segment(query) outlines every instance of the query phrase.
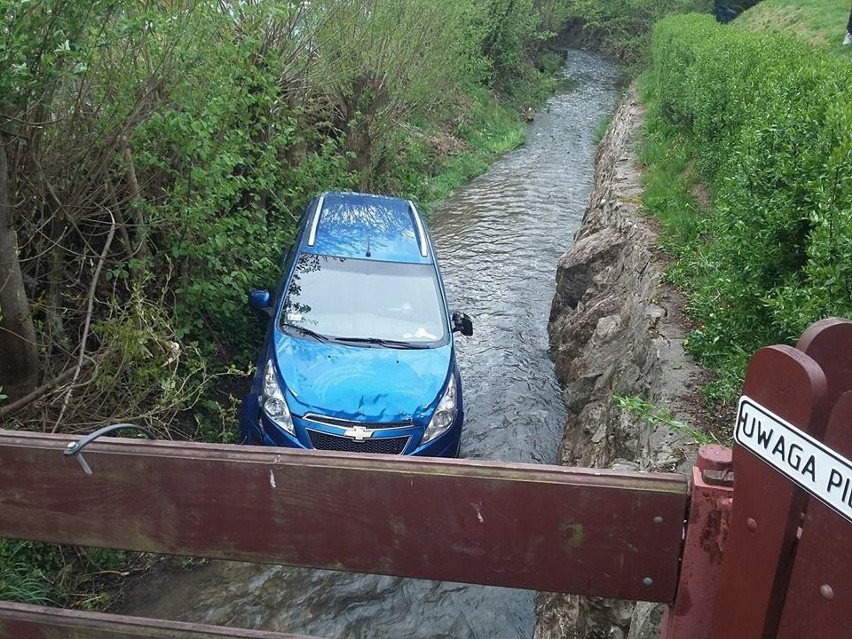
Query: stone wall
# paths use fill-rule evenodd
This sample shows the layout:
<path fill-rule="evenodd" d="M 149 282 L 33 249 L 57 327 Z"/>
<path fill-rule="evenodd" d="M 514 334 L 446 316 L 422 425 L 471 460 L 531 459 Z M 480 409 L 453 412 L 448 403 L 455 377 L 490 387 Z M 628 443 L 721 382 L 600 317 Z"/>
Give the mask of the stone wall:
<path fill-rule="evenodd" d="M 550 348 L 568 412 L 559 458 L 563 465 L 655 471 L 687 471 L 694 459 L 696 447 L 687 434 L 661 426 L 651 427 L 617 408 L 613 397 L 637 395 L 659 406 L 670 408 L 679 419 L 688 420 L 696 411 L 696 388 L 705 377 L 683 352 L 681 298 L 663 284 L 653 222 L 641 216 L 642 186 L 635 150 L 643 117 L 642 107 L 636 101 L 635 87 L 631 89 L 621 103 L 597 152 L 595 185 L 585 217 L 572 246 L 559 260 L 549 326 Z M 535 639 L 633 639 L 659 637 L 660 607 L 646 604 L 543 593 L 538 595 Z"/>

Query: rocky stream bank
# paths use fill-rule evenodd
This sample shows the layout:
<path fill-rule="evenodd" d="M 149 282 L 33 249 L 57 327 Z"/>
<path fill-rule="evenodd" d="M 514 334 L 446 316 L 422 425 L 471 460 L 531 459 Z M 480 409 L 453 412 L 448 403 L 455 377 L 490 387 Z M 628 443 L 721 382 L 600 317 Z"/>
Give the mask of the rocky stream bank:
<path fill-rule="evenodd" d="M 662 282 L 662 262 L 655 247 L 657 235 L 654 223 L 641 215 L 642 181 L 635 151 L 644 114 L 632 87 L 620 104 L 596 155 L 595 183 L 586 212 L 572 247 L 559 259 L 549 325 L 550 348 L 567 411 L 567 421 L 559 453 L 559 463 L 574 466 L 684 472 L 692 465 L 697 446 L 689 434 L 661 425 L 649 425 L 616 407 L 616 396 L 637 396 L 672 411 L 677 418 L 695 424 L 700 403 L 698 389 L 706 375 L 683 351 L 684 327 L 680 296 Z M 541 593 L 537 598 L 536 639 L 650 639 L 659 637 L 660 605 Z"/>

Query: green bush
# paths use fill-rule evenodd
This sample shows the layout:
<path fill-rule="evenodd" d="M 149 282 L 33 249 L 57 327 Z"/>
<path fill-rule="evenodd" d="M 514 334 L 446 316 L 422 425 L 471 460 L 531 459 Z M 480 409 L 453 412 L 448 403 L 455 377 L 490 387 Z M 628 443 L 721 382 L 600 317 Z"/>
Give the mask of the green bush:
<path fill-rule="evenodd" d="M 650 89 L 649 130 L 686 140 L 698 177 L 709 185 L 715 209 L 698 222 L 699 232 L 682 235 L 675 277 L 692 283 L 691 309 L 702 325 L 690 338 L 691 349 L 707 363 L 719 367 L 733 366 L 741 375 L 748 353 L 768 343 L 793 342 L 810 323 L 827 316 L 852 316 L 852 268 L 849 261 L 852 242 L 852 99 L 847 62 L 811 45 L 783 35 L 735 32 L 704 16 L 682 16 L 663 19 L 653 34 L 653 67 L 647 83 Z"/>
<path fill-rule="evenodd" d="M 614 56 L 623 62 L 630 64 L 640 64 L 644 62 L 648 52 L 651 29 L 656 22 L 666 15 L 697 11 L 709 12 L 713 3 L 709 0 L 571 0 L 570 5 L 571 15 L 582 20 L 586 37 L 595 43 L 604 52 Z"/>

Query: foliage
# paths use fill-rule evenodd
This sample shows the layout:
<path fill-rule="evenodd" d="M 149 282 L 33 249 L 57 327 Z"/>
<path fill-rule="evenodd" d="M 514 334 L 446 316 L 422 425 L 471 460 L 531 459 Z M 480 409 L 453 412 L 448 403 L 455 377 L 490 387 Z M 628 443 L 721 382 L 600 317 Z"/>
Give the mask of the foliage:
<path fill-rule="evenodd" d="M 175 319 L 166 315 L 167 303 L 146 300 L 137 291 L 121 309 L 114 308 L 112 314 L 97 321 L 93 329 L 94 337 L 99 343 L 99 375 L 95 378 L 92 389 L 97 399 L 87 398 L 88 406 L 76 408 L 75 414 L 86 415 L 88 422 L 108 423 L 114 413 L 116 400 L 122 406 L 124 420 L 146 425 L 167 439 L 191 437 L 192 432 L 180 432 L 185 427 L 175 416 L 192 409 L 212 384 L 214 376 L 201 348 L 195 342 L 175 339 Z"/>
<path fill-rule="evenodd" d="M 46 2 L 34 3 L 27 0 L 5 0 L 0 8 L 3 17 L 4 37 L 0 43 L 0 64 L 5 71 L 0 78 L 0 98 L 4 128 L 19 123 L 10 116 L 24 116 L 44 98 L 44 91 L 51 81 L 66 74 L 77 75 L 86 70 L 78 66 L 85 61 L 87 25 L 112 12 L 115 2 L 108 0 L 96 0 L 85 4 L 68 2 Z"/>
<path fill-rule="evenodd" d="M 663 248 L 683 256 L 688 252 L 688 247 L 694 246 L 698 238 L 700 225 L 705 213 L 690 194 L 690 152 L 686 141 L 662 121 L 649 119 L 645 126 L 643 143 L 640 155 L 643 166 L 643 178 L 645 185 L 643 196 L 643 209 L 651 213 L 664 224 L 660 242 Z M 677 284 L 684 290 L 689 290 L 689 280 L 677 280 Z M 677 274 L 676 270 L 667 274 L 670 278 Z"/>
<path fill-rule="evenodd" d="M 612 117 L 609 114 L 600 120 L 593 133 L 593 139 L 596 146 L 602 141 L 606 134 L 612 121 Z"/>
<path fill-rule="evenodd" d="M 852 58 L 852 52 L 848 46 L 844 47 L 842 43 L 850 9 L 847 2 L 827 2 L 823 0 L 762 0 L 730 24 L 732 29 L 750 32 L 780 32 L 795 36 L 803 40 L 817 45 L 832 47 L 837 54 Z"/>
<path fill-rule="evenodd" d="M 584 24 L 583 29 L 586 37 L 597 43 L 601 50 L 614 56 L 625 63 L 634 64 L 642 63 L 649 49 L 650 35 L 653 25 L 664 16 L 677 13 L 698 12 L 708 13 L 713 5 L 712 0 L 569 0 L 571 15 L 582 20 Z"/>
<path fill-rule="evenodd" d="M 264 45 L 258 37 L 245 35 L 234 43 L 226 37 L 231 17 L 208 13 L 197 25 L 196 42 L 184 39 L 182 45 L 192 61 L 179 77 L 168 77 L 168 83 L 161 91 L 166 103 L 158 107 L 134 132 L 132 142 L 136 172 L 153 177 L 140 194 L 142 209 L 154 247 L 148 260 L 173 295 L 178 323 L 175 336 L 197 338 L 206 333 L 240 335 L 250 332 L 244 309 L 244 295 L 257 279 L 272 279 L 276 261 L 292 222 L 279 197 L 307 196 L 283 182 L 287 174 L 281 171 L 280 157 L 286 148 L 297 143 L 295 116 L 280 104 L 276 69 L 258 56 Z M 213 50 L 203 48 L 203 42 L 213 38 L 223 42 Z"/>
<path fill-rule="evenodd" d="M 719 442 L 714 435 L 694 427 L 683 421 L 675 419 L 670 409 L 657 406 L 637 396 L 615 396 L 614 401 L 618 408 L 636 417 L 650 427 L 662 426 L 687 435 L 693 443 L 701 445 Z"/>
<path fill-rule="evenodd" d="M 679 262 L 672 275 L 680 282 L 690 282 L 692 312 L 701 325 L 689 336 L 689 349 L 706 364 L 735 373 L 728 378 L 741 379 L 749 353 L 766 344 L 794 341 L 810 323 L 826 316 L 852 316 L 852 270 L 849 265 L 852 224 L 852 142 L 848 135 L 852 121 L 847 62 L 791 37 L 736 32 L 714 23 L 709 17 L 691 16 L 665 19 L 654 31 L 654 66 L 649 78 L 649 139 L 659 148 L 682 149 L 695 178 L 708 183 L 714 205 L 712 215 L 685 215 L 668 221 L 674 230 Z M 719 390 L 728 394 L 739 385 L 732 381 Z"/>
<path fill-rule="evenodd" d="M 375 168 L 397 156 L 390 142 L 399 141 L 394 124 L 411 121 L 432 111 L 441 111 L 454 104 L 462 86 L 479 79 L 483 65 L 476 48 L 476 40 L 471 24 L 475 8 L 470 2 L 436 3 L 430 0 L 375 0 L 367 3 L 359 2 L 343 3 L 334 22 L 328 22 L 317 33 L 325 48 L 317 63 L 319 72 L 326 80 L 325 97 L 338 113 L 346 151 L 351 154 L 351 169 L 358 174 L 358 188 L 368 189 Z"/>
<path fill-rule="evenodd" d="M 0 538 L 0 599 L 32 604 L 47 604 L 92 609 L 100 609 L 112 598 L 107 589 L 115 579 L 128 574 L 120 571 L 127 568 L 128 554 L 120 551 L 101 549 L 86 549 L 50 544 L 4 539 Z"/>
<path fill-rule="evenodd" d="M 43 573 L 26 554 L 32 544 L 28 542 L 19 542 L 6 539 L 0 539 L 0 600 L 6 600 L 24 603 L 41 604 L 48 602 L 50 591 L 49 584 Z"/>
<path fill-rule="evenodd" d="M 247 369 L 264 328 L 245 307 L 246 291 L 276 283 L 280 252 L 291 237 L 302 208 L 313 195 L 327 189 L 362 189 L 406 195 L 433 202 L 485 167 L 495 154 L 523 141 L 523 126 L 512 103 L 506 108 L 485 85 L 515 87 L 514 100 L 541 100 L 548 85 L 529 57 L 547 35 L 559 31 L 564 14 L 555 0 L 432 2 L 427 0 L 209 3 L 196 0 L 144 3 L 110 0 L 90 2 L 7 0 L 1 7 L 7 37 L 0 46 L 0 61 L 11 71 L 0 78 L 0 114 L 8 145 L 12 210 L 24 212 L 13 221 L 22 243 L 19 257 L 32 307 L 46 379 L 82 362 L 99 362 L 73 378 L 78 384 L 33 414 L 60 422 L 58 429 L 85 430 L 109 421 L 142 420 L 162 432 L 194 432 L 192 407 L 210 400 L 211 381 L 233 363 Z M 166 425 L 177 417 L 185 423 L 175 429 Z M 541 55 L 551 73 L 555 58 Z"/>
<path fill-rule="evenodd" d="M 526 44 L 535 34 L 540 22 L 540 17 L 534 6 L 533 0 L 482 0 L 478 26 L 481 33 L 481 50 L 491 69 L 493 84 L 506 88 L 506 83 L 527 61 L 524 50 Z"/>
<path fill-rule="evenodd" d="M 466 113 L 454 121 L 438 126 L 423 120 L 416 126 L 398 132 L 400 139 L 394 142 L 398 158 L 403 160 L 388 167 L 379 180 L 379 190 L 390 192 L 404 192 L 417 201 L 427 212 L 450 195 L 452 191 L 471 178 L 482 173 L 497 156 L 521 144 L 527 129 L 517 116 L 517 110 L 495 102 L 492 93 L 481 87 L 468 92 Z M 436 154 L 433 149 L 442 147 L 444 151 Z"/>

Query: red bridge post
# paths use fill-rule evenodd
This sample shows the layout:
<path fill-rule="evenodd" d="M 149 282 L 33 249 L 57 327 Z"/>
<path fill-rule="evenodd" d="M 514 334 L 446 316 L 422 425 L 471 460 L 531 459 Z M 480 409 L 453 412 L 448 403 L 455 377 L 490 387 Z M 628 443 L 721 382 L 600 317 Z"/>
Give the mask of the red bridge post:
<path fill-rule="evenodd" d="M 847 460 L 852 456 L 852 320 L 832 318 L 816 322 L 803 334 L 796 348 L 775 345 L 756 352 L 750 363 L 743 389 L 744 400 L 737 420 L 760 419 L 766 410 L 814 438 L 811 445 L 784 426 L 769 445 L 770 433 L 752 451 L 736 443 L 729 459 L 722 451 L 701 450 L 693 474 L 690 509 L 676 599 L 664 617 L 661 639 L 848 639 L 852 634 L 852 522 L 839 512 L 852 503 L 852 471 Z M 826 498 L 828 469 L 850 469 L 833 471 L 835 493 L 843 495 L 843 504 L 835 503 L 836 510 L 805 492 L 803 486 Z M 815 466 L 821 467 L 820 480 L 794 482 L 796 465 L 806 464 L 811 459 L 811 476 L 816 478 Z M 812 447 L 798 462 L 787 454 L 800 446 Z M 773 418 L 767 413 L 769 428 Z"/>
<path fill-rule="evenodd" d="M 730 524 L 710 635 L 710 639 L 764 639 L 775 637 L 791 568 L 797 533 L 805 501 L 805 493 L 775 469 L 742 446 L 736 444 L 733 449 L 735 492 Z M 824 429 L 827 401 L 827 382 L 823 371 L 809 356 L 789 346 L 771 346 L 756 351 L 748 366 L 743 393 L 764 408 L 819 439 Z"/>
<path fill-rule="evenodd" d="M 821 639 L 852 637 L 852 523 L 815 498 L 810 498 L 807 507 L 779 628 L 778 639 L 801 639 L 805 637 L 817 637 Z M 829 400 L 834 405 L 823 440 L 824 444 L 847 459 L 852 459 L 852 346 L 852 322 L 833 318 L 816 323 L 802 337 L 797 347 L 816 361 L 827 374 Z"/>
<path fill-rule="evenodd" d="M 674 604 L 666 608 L 662 628 L 661 639 L 708 639 L 721 569 L 722 555 L 728 528 L 733 492 L 733 479 L 731 449 L 717 445 L 706 445 L 699 449 L 696 465 L 693 469 L 691 495 L 681 566 L 679 586 Z"/>

